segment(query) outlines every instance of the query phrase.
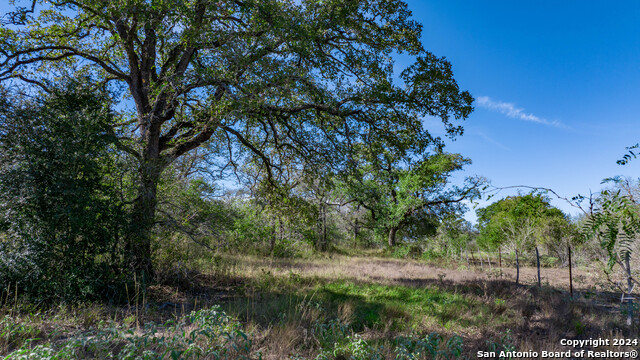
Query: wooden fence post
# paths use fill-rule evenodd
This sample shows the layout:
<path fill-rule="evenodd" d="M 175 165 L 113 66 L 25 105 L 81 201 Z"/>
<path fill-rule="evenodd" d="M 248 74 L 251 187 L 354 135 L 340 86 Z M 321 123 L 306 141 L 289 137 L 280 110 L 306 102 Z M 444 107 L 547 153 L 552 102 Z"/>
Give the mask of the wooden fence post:
<path fill-rule="evenodd" d="M 499 252 L 499 264 L 501 270 L 502 268 L 502 262 L 501 253 L 501 249 L 500 247 L 498 248 Z"/>

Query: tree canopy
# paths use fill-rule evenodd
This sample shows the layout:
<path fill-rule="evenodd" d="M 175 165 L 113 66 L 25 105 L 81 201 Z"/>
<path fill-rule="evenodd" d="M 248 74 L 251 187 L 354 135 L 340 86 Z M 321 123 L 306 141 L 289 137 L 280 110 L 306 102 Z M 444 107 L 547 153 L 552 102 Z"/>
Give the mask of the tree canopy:
<path fill-rule="evenodd" d="M 158 179 L 166 167 L 181 156 L 207 143 L 222 169 L 232 169 L 247 161 L 254 161 L 270 182 L 277 183 L 287 168 L 309 171 L 320 168 L 340 169 L 348 163 L 351 144 L 369 144 L 401 155 L 412 143 L 427 147 L 441 142 L 423 127 L 422 116 L 435 116 L 441 120 L 450 136 L 462 134 L 462 128 L 451 120 L 466 118 L 472 110 L 470 93 L 459 90 L 448 61 L 425 50 L 420 43 L 421 25 L 413 20 L 406 4 L 399 0 L 323 1 L 251 0 L 231 1 L 189 0 L 58 0 L 43 2 L 34 0 L 6 16 L 0 31 L 0 80 L 39 88 L 47 93 L 57 79 L 81 76 L 89 78 L 109 92 L 114 102 L 131 115 L 111 124 L 114 133 L 118 134 L 118 147 L 138 161 L 139 188 L 132 214 L 131 235 L 128 240 L 134 269 L 148 273 L 152 272 L 149 234 L 156 214 Z M 393 55 L 404 52 L 414 59 L 414 63 L 399 72 L 394 67 Z"/>
<path fill-rule="evenodd" d="M 495 202 L 489 206 L 477 210 L 479 234 L 478 243 L 481 247 L 494 249 L 507 244 L 518 250 L 530 249 L 541 244 L 550 244 L 555 240 L 562 239 L 563 232 L 569 232 L 569 224 L 567 216 L 560 210 L 550 205 L 548 198 L 541 194 L 534 192 L 526 195 L 510 196 Z"/>
<path fill-rule="evenodd" d="M 452 186 L 449 179 L 452 173 L 460 169 L 471 161 L 458 154 L 452 154 L 439 151 L 431 153 L 415 148 L 405 157 L 380 149 L 374 152 L 363 151 L 357 161 L 358 165 L 354 167 L 344 183 L 348 198 L 369 210 L 371 226 L 386 235 L 390 247 L 395 245 L 398 231 L 404 229 L 418 231 L 435 230 L 436 224 L 444 217 L 463 210 L 462 201 L 478 197 L 482 180 L 478 178 L 468 179 L 462 187 Z"/>

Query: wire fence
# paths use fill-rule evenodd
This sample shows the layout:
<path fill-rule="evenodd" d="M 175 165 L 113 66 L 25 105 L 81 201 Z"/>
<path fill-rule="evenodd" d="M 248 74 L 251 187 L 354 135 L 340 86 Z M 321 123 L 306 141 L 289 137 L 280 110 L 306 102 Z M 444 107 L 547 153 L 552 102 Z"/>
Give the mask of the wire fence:
<path fill-rule="evenodd" d="M 462 256 L 466 260 L 468 267 L 479 267 L 483 269 L 497 269 L 502 270 L 503 267 L 514 267 L 516 270 L 516 284 L 520 286 L 520 269 L 523 263 L 530 263 L 537 268 L 537 285 L 541 288 L 542 282 L 541 268 L 551 266 L 548 264 L 541 263 L 541 257 L 537 246 L 531 254 L 523 254 L 517 250 L 510 252 L 503 252 L 501 248 L 494 252 L 488 251 L 482 251 L 466 250 Z M 569 245 L 566 250 L 567 254 L 567 266 L 569 270 L 569 279 L 568 284 L 570 295 L 572 298 L 574 294 L 573 279 L 573 272 L 572 251 Z"/>

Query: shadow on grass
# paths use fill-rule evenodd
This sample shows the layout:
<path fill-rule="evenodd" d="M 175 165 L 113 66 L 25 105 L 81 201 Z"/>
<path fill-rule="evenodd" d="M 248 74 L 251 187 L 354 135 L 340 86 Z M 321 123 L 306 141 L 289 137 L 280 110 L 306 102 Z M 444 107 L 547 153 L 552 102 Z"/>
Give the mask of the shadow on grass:
<path fill-rule="evenodd" d="M 551 287 L 517 286 L 512 280 L 494 279 L 466 281 L 454 281 L 445 279 L 397 278 L 391 279 L 373 276 L 366 279 L 347 279 L 331 280 L 294 274 L 274 275 L 267 271 L 251 277 L 232 275 L 201 275 L 197 283 L 180 301 L 179 306 L 187 310 L 218 304 L 229 314 L 248 324 L 264 329 L 290 328 L 292 338 L 313 331 L 314 326 L 336 319 L 351 326 L 353 331 L 369 333 L 371 338 L 378 342 L 388 341 L 400 333 L 414 333 L 422 335 L 435 331 L 445 335 L 460 334 L 465 340 L 465 351 L 487 350 L 488 344 L 501 342 L 508 330 L 518 348 L 529 347 L 539 350 L 564 350 L 559 344 L 561 338 L 605 338 L 618 331 L 620 335 L 633 336 L 633 331 L 622 328 L 619 308 L 607 300 L 615 294 L 603 293 L 594 298 L 569 298 L 568 293 Z"/>

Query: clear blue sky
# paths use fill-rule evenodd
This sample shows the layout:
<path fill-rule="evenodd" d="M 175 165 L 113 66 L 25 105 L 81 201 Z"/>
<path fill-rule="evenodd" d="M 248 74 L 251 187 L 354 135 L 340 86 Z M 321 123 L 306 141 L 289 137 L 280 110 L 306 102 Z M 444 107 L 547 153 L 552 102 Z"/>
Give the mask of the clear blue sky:
<path fill-rule="evenodd" d="M 624 167 L 615 163 L 625 152 L 624 147 L 640 142 L 640 1 L 543 1 L 407 0 L 415 19 L 423 24 L 423 43 L 427 49 L 440 56 L 445 56 L 452 62 L 455 76 L 462 88 L 470 91 L 476 99 L 476 111 L 463 123 L 466 133 L 448 146 L 448 151 L 459 152 L 472 159 L 473 163 L 459 177 L 477 174 L 487 177 L 496 186 L 524 185 L 548 187 L 567 197 L 597 191 L 603 178 L 615 175 L 640 176 L 640 159 Z M 436 120 L 426 119 L 426 125 L 436 133 L 442 128 Z M 553 201 L 555 206 L 576 215 L 567 204 L 561 201 Z M 9 5 L 2 1 L 0 12 L 5 13 Z M 467 218 L 474 220 L 475 216 L 468 213 Z M 500 193 L 506 195 L 516 193 L 512 191 Z"/>
<path fill-rule="evenodd" d="M 415 19 L 423 24 L 423 41 L 425 48 L 440 56 L 446 56 L 452 63 L 455 76 L 461 88 L 470 91 L 476 99 L 474 113 L 464 122 L 465 134 L 449 145 L 448 151 L 459 152 L 472 159 L 473 164 L 466 169 L 465 175 L 479 174 L 489 178 L 495 186 L 525 185 L 548 187 L 567 197 L 599 190 L 601 179 L 615 175 L 640 176 L 640 159 L 623 167 L 615 163 L 625 152 L 625 147 L 640 142 L 640 24 L 640 1 L 538 1 L 534 2 L 514 1 L 408 0 Z M 562 201 L 553 201 L 554 205 L 572 214 L 578 213 Z M 438 130 L 436 120 L 427 120 L 426 124 Z M 502 192 L 501 196 L 516 192 Z"/>

